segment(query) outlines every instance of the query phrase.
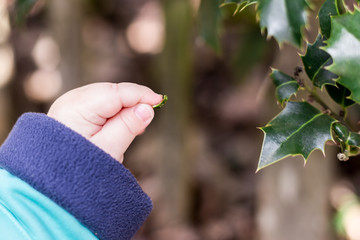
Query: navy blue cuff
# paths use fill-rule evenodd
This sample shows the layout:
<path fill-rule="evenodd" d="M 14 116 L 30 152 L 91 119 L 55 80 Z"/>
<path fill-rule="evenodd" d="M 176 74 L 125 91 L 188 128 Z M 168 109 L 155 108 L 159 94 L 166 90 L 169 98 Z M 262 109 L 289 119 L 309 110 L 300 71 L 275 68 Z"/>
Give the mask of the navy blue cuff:
<path fill-rule="evenodd" d="M 125 167 L 103 151 L 81 136 L 62 124 L 44 114 L 32 113 L 26 113 L 20 117 L 6 140 L 0 149 L 0 166 L 28 183 L 37 190 L 44 194 L 72 214 L 90 230 L 101 239 L 129 240 L 144 222 L 152 208 L 152 203 L 149 197 L 144 193 L 134 177 Z"/>

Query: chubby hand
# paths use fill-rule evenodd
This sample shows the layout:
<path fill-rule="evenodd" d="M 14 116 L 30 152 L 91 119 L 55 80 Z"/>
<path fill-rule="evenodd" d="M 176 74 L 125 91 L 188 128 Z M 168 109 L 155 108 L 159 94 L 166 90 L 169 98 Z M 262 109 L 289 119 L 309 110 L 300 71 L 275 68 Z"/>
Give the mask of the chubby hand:
<path fill-rule="evenodd" d="M 109 154 L 118 161 L 123 162 L 123 155 L 135 137 L 143 132 L 153 119 L 154 115 L 153 105 L 159 104 L 162 100 L 162 95 L 155 93 L 147 87 L 131 83 L 95 83 L 83 87 L 77 88 L 66 93 L 57 99 L 49 109 L 48 116 L 57 120 L 83 136 Z"/>

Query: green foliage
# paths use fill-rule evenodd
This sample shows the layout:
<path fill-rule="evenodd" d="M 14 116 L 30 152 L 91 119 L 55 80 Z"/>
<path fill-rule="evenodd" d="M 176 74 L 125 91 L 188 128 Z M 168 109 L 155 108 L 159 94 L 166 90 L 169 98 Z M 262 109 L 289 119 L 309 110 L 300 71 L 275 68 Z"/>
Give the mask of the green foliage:
<path fill-rule="evenodd" d="M 332 63 L 331 56 L 326 52 L 319 47 L 325 46 L 323 35 L 319 35 L 316 40 L 314 44 L 307 44 L 307 50 L 305 55 L 301 57 L 307 74 L 309 78 L 312 82 L 315 87 L 322 88 L 326 84 L 330 84 L 335 85 L 334 79 L 338 77 L 333 73 L 325 69 L 324 67 Z"/>
<path fill-rule="evenodd" d="M 265 127 L 261 128 L 265 134 L 262 150 L 258 167 L 259 170 L 288 156 L 300 155 L 304 157 L 306 161 L 311 152 L 317 149 L 323 150 L 325 142 L 332 139 L 331 134 L 331 126 L 336 120 L 328 115 L 320 111 L 308 103 L 306 102 L 288 102 L 286 106 L 281 113 L 268 123 Z"/>
<path fill-rule="evenodd" d="M 330 97 L 343 108 L 349 107 L 350 106 L 354 104 L 355 102 L 349 99 L 350 94 L 351 94 L 350 90 L 338 83 L 335 84 L 337 85 L 326 85 L 325 87 Z"/>
<path fill-rule="evenodd" d="M 273 81 L 273 82 L 276 87 L 276 97 L 279 103 L 283 106 L 290 98 L 292 96 L 298 92 L 299 86 L 298 82 L 295 79 L 288 75 L 278 70 L 274 69 L 273 70 L 270 76 Z"/>
<path fill-rule="evenodd" d="M 325 2 L 320 9 L 318 16 L 319 18 L 319 23 L 321 31 L 322 37 L 323 35 L 326 39 L 330 37 L 331 27 L 331 16 L 335 16 L 339 15 L 339 12 L 338 7 L 335 0 L 326 0 Z"/>
<path fill-rule="evenodd" d="M 354 103 L 352 100 L 348 99 L 350 92 L 347 88 L 340 84 L 334 81 L 339 77 L 325 68 L 332 64 L 333 60 L 329 54 L 321 48 L 326 46 L 325 40 L 330 37 L 331 29 L 331 16 L 338 16 L 339 14 L 338 7 L 335 0 L 327 0 L 320 9 L 319 14 L 319 23 L 321 32 L 318 36 L 314 44 L 308 44 L 306 54 L 302 58 L 306 73 L 312 82 L 316 87 L 321 88 L 325 85 L 325 89 L 326 89 L 329 95 L 335 102 L 339 104 L 344 108 L 348 107 Z"/>
<path fill-rule="evenodd" d="M 360 134 L 353 132 L 349 131 L 347 127 L 339 123 L 335 123 L 333 126 L 333 129 L 335 133 L 336 139 L 340 144 L 342 154 L 340 155 L 339 160 L 347 160 L 351 156 L 357 155 L 359 153 L 360 147 Z"/>
<path fill-rule="evenodd" d="M 309 7 L 305 0 L 224 0 L 220 7 L 232 5 L 236 5 L 234 15 L 239 12 L 240 12 L 250 5 L 257 4 L 257 10 L 260 20 L 260 26 L 262 30 L 267 29 L 268 36 L 274 36 L 279 43 L 287 42 L 299 47 L 301 47 L 303 36 L 302 32 L 307 20 L 306 17 L 306 11 Z"/>
<path fill-rule="evenodd" d="M 302 43 L 303 38 L 302 31 L 305 26 L 307 20 L 306 13 L 307 8 L 308 10 L 308 5 L 305 0 L 262 0 L 258 2 L 258 13 L 260 17 L 260 25 L 262 29 L 266 28 L 269 36 L 274 36 L 276 40 L 280 43 L 287 42 L 292 44 L 300 48 Z"/>
<path fill-rule="evenodd" d="M 327 45 L 324 48 L 331 56 L 333 60 L 333 64 L 328 69 L 339 76 L 337 82 L 350 90 L 352 94 L 348 97 L 359 104 L 360 102 L 360 76 L 359 72 L 360 66 L 360 30 L 359 26 L 360 20 L 360 11 L 355 9 L 354 13 L 347 13 L 340 16 L 336 16 L 332 18 L 331 37 L 326 41 Z"/>
<path fill-rule="evenodd" d="M 235 9 L 234 14 L 240 12 L 249 5 L 256 4 L 256 10 L 261 30 L 267 29 L 267 36 L 273 36 L 280 45 L 286 42 L 301 50 L 302 42 L 306 42 L 306 54 L 300 57 L 304 65 L 305 75 L 296 73 L 292 77 L 275 68 L 270 75 L 276 88 L 276 99 L 284 109 L 262 129 L 265 135 L 258 166 L 259 170 L 288 156 L 302 155 L 306 161 L 313 150 L 318 149 L 324 152 L 325 143 L 330 140 L 335 141 L 341 150 L 337 157 L 341 160 L 346 160 L 351 156 L 360 154 L 360 134 L 341 123 L 347 122 L 347 110 L 349 106 L 360 103 L 360 10 L 356 7 L 352 13 L 342 0 L 325 0 L 318 13 L 319 31 L 317 39 L 312 43 L 307 42 L 303 32 L 305 26 L 309 26 L 307 19 L 308 12 L 312 10 L 306 0 L 223 0 L 221 6 L 231 6 Z M 308 102 L 297 101 L 296 96 L 298 91 L 304 91 L 308 96 Z M 323 91 L 333 100 L 331 104 L 320 96 L 318 91 Z M 333 112 L 329 106 L 337 103 L 341 112 Z M 358 6 L 360 0 L 356 0 Z"/>
<path fill-rule="evenodd" d="M 337 0 L 327 0 L 320 9 L 318 17 L 319 19 L 320 31 L 319 35 L 313 44 L 307 43 L 307 47 L 306 54 L 301 57 L 304 65 L 306 74 L 311 81 L 313 87 L 305 85 L 305 89 L 325 110 L 330 111 L 327 105 L 316 93 L 316 88 L 325 89 L 330 97 L 346 111 L 346 108 L 356 103 L 360 104 L 360 77 L 358 69 L 360 69 L 360 30 L 358 27 L 360 20 L 360 12 L 357 10 L 339 15 L 338 4 Z M 331 129 L 333 129 L 334 137 L 339 145 L 341 151 L 338 155 L 339 160 L 346 160 L 351 156 L 359 154 L 360 134 L 351 131 L 346 127 L 339 123 L 333 124 L 336 120 L 335 118 L 319 113 L 324 119 L 318 120 L 322 122 L 319 126 L 312 122 L 312 130 L 305 133 L 301 136 L 297 135 L 295 140 L 289 144 L 289 137 L 286 138 L 282 135 L 276 138 L 281 132 L 286 131 L 287 127 L 284 129 L 271 127 L 279 117 L 286 119 L 281 123 L 292 122 L 292 119 L 298 117 L 296 111 L 289 114 L 290 110 L 294 108 L 294 103 L 289 102 L 285 109 L 273 120 L 269 124 L 262 128 L 265 134 L 264 142 L 259 162 L 259 169 L 282 159 L 287 156 L 302 155 L 306 160 L 311 151 L 325 145 L 326 141 L 330 140 Z M 303 138 L 316 139 L 316 144 L 309 145 Z M 314 114 L 313 109 L 301 109 L 310 115 Z M 342 120 L 343 116 L 330 112 L 332 116 Z M 275 146 L 277 142 L 277 150 L 270 150 Z M 289 103 L 291 107 L 288 111 Z"/>

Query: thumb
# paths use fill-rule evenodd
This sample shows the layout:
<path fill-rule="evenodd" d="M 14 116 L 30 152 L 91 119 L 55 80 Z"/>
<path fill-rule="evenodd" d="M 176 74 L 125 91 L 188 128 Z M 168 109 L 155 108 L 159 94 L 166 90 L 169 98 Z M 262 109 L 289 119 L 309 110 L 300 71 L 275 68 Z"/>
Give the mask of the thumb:
<path fill-rule="evenodd" d="M 146 104 L 138 104 L 133 107 L 129 108 L 124 108 L 117 114 L 113 117 L 107 120 L 107 121 L 99 132 L 92 136 L 89 140 L 109 154 L 121 163 L 123 159 L 123 155 L 131 143 L 137 135 L 141 134 L 150 123 L 154 116 L 154 110 L 150 105 Z"/>

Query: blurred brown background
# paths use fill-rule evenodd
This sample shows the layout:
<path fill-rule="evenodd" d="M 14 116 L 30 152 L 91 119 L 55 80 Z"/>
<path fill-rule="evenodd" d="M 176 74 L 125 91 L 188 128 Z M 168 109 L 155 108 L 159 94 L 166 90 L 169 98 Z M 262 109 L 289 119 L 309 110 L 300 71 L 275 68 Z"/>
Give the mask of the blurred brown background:
<path fill-rule="evenodd" d="M 260 31 L 256 18 L 254 5 L 236 16 L 231 15 L 233 9 L 218 9 L 219 0 L 38 0 L 23 22 L 15 21 L 20 12 L 15 8 L 14 1 L 0 0 L 0 137 L 2 142 L 18 117 L 27 111 L 46 112 L 56 97 L 73 88 L 99 81 L 116 82 L 128 81 L 146 85 L 158 92 L 169 95 L 169 101 L 164 107 L 156 112 L 156 118 L 144 135 L 138 137 L 127 153 L 124 163 L 136 176 L 144 190 L 154 200 L 154 210 L 144 226 L 134 239 L 139 240 L 301 240 L 360 239 L 360 208 L 356 198 L 360 190 L 359 159 L 353 159 L 346 163 L 336 161 L 336 147 L 326 146 L 327 158 L 318 151 L 314 152 L 305 167 L 302 158 L 293 158 L 282 161 L 255 174 L 261 147 L 263 134 L 257 127 L 264 125 L 282 109 L 276 104 L 274 89 L 268 75 L 272 66 L 292 75 L 296 66 L 302 65 L 298 50 L 286 44 L 280 49 L 274 39 L 266 39 L 266 34 Z M 309 17 L 311 24 L 306 33 L 310 42 L 315 39 L 318 26 L 316 14 L 322 1 L 312 1 L 313 9 Z"/>

